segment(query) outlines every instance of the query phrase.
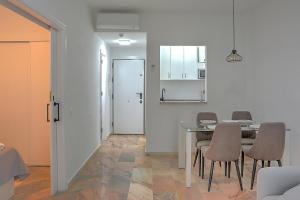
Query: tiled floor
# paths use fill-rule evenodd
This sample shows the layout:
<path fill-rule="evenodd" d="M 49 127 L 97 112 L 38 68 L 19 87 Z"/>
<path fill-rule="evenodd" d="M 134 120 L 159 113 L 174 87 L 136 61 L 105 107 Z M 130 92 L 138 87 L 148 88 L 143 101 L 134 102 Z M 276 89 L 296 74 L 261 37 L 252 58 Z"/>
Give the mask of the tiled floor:
<path fill-rule="evenodd" d="M 87 163 L 70 185 L 69 191 L 59 194 L 54 197 L 49 197 L 49 189 L 37 185 L 39 179 L 42 186 L 46 178 L 40 178 L 34 181 L 29 178 L 26 184 L 22 183 L 17 186 L 17 193 L 14 199 L 30 199 L 95 200 L 179 200 L 226 200 L 230 199 L 241 200 L 255 200 L 256 191 L 249 191 L 249 187 L 251 168 L 251 163 L 246 162 L 245 176 L 243 180 L 245 191 L 240 192 L 234 168 L 232 168 L 232 179 L 224 177 L 224 169 L 216 165 L 211 193 L 207 193 L 207 186 L 208 166 L 206 170 L 206 175 L 204 181 L 197 176 L 197 166 L 193 172 L 193 188 L 185 188 L 185 179 L 184 170 L 177 169 L 177 160 L 176 156 L 148 156 L 144 154 L 145 140 L 143 136 L 118 136 L 114 135 L 109 138 Z M 29 186 L 34 183 L 34 187 Z"/>

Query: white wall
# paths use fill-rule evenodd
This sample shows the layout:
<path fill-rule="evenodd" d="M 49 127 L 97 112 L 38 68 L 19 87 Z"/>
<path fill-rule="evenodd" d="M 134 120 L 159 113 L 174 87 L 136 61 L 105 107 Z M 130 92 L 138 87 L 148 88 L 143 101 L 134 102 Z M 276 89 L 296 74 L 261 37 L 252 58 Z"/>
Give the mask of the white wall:
<path fill-rule="evenodd" d="M 258 7 L 246 14 L 245 19 L 245 36 L 247 36 L 247 56 L 248 58 L 247 71 L 251 72 L 247 79 L 247 85 L 248 100 L 252 103 L 254 117 L 260 121 L 282 121 L 286 123 L 287 127 L 292 129 L 292 144 L 291 148 L 292 158 L 292 163 L 300 166 L 300 148 L 299 144 L 300 140 L 300 129 L 299 125 L 300 119 L 299 117 L 300 109 L 299 103 L 300 99 L 299 87 L 300 83 L 300 69 L 299 65 L 300 61 L 300 47 L 299 43 L 300 27 L 299 18 L 300 20 L 300 1 L 296 0 L 288 0 L 284 1 L 276 0 L 271 1 L 262 1 Z"/>
<path fill-rule="evenodd" d="M 114 59 L 146 59 L 146 47 L 112 47 L 111 50 L 111 58 Z"/>
<path fill-rule="evenodd" d="M 146 150 L 149 152 L 177 152 L 177 125 L 181 119 L 190 122 L 195 121 L 197 112 L 204 111 L 210 111 L 217 112 L 220 119 L 229 119 L 233 110 L 248 109 L 245 99 L 244 90 L 246 86 L 244 80 L 246 77 L 244 63 L 234 64 L 229 64 L 224 61 L 226 57 L 232 49 L 232 14 L 224 15 L 214 13 L 192 14 L 180 14 L 145 14 L 141 15 L 141 23 L 142 31 L 147 32 L 148 39 L 147 44 L 147 57 L 148 63 L 146 73 L 146 133 L 147 143 Z M 193 46 L 202 45 L 207 45 L 208 51 L 208 104 L 160 104 L 160 72 L 159 65 L 160 61 L 159 54 L 159 49 L 161 45 L 189 45 Z M 238 49 L 242 55 L 244 50 L 239 45 L 239 36 L 238 38 Z M 157 67 L 150 67 L 153 65 Z"/>
<path fill-rule="evenodd" d="M 63 121 L 66 147 L 66 165 L 67 180 L 70 180 L 77 172 L 84 162 L 100 143 L 100 53 L 100 48 L 101 42 L 93 29 L 91 17 L 89 11 L 85 2 L 81 0 L 72 0 L 72 3 L 68 0 L 23 0 L 30 6 L 37 10 L 57 18 L 65 24 L 67 28 L 67 66 L 63 71 L 63 85 L 64 97 L 63 107 L 64 117 Z"/>
<path fill-rule="evenodd" d="M 103 41 L 102 40 L 101 47 L 101 52 L 103 55 L 102 60 L 103 58 L 102 70 L 101 74 L 102 78 L 102 80 L 101 78 L 103 96 L 102 97 L 102 123 L 103 133 L 102 138 L 105 139 L 112 133 L 112 118 L 111 111 L 112 113 L 111 104 L 112 84 L 111 80 L 112 76 L 111 71 L 111 56 L 110 47 Z"/>
<path fill-rule="evenodd" d="M 163 87 L 164 88 L 166 89 L 166 93 L 164 95 L 164 99 L 178 100 L 204 100 L 204 97 L 201 98 L 201 91 L 205 90 L 205 80 L 162 80 L 160 81 L 160 85 L 161 91 Z M 160 97 L 162 97 L 161 93 L 160 92 Z"/>

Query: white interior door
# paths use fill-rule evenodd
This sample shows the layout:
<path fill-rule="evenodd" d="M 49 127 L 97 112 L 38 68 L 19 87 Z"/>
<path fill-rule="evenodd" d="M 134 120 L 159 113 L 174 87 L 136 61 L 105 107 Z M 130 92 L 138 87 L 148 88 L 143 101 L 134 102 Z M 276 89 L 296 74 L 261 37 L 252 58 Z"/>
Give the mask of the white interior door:
<path fill-rule="evenodd" d="M 114 70 L 114 107 L 113 111 L 114 117 L 114 134 L 143 134 L 144 116 L 144 60 L 114 60 Z"/>

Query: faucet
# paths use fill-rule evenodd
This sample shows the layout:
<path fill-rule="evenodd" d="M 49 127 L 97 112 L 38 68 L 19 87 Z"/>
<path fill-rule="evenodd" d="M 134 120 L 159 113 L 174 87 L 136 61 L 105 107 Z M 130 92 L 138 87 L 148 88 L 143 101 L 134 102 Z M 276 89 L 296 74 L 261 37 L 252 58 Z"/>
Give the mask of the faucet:
<path fill-rule="evenodd" d="M 164 87 L 161 92 L 161 101 L 164 101 L 164 96 L 166 93 L 166 89 Z"/>

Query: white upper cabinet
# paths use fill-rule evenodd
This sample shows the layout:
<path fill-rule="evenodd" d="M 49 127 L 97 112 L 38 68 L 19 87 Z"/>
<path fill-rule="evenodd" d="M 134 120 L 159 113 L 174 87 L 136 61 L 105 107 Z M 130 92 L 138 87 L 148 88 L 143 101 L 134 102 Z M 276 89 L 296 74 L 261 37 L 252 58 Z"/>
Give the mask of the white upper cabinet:
<path fill-rule="evenodd" d="M 183 69 L 183 65 L 184 61 L 183 56 L 183 47 L 181 46 L 172 46 L 171 49 L 171 79 L 174 80 L 180 80 L 184 78 Z"/>
<path fill-rule="evenodd" d="M 206 61 L 207 63 L 206 54 L 206 46 L 160 46 L 160 80 L 197 80 L 205 78 L 205 74 L 203 77 L 203 70 L 207 71 L 206 70 Z"/>
<path fill-rule="evenodd" d="M 170 80 L 171 78 L 171 47 L 167 46 L 161 46 L 160 49 L 160 80 Z"/>
<path fill-rule="evenodd" d="M 198 59 L 198 54 L 197 56 L 198 51 L 198 47 L 194 46 L 185 46 L 184 49 L 184 70 L 183 75 L 184 73 L 183 79 L 188 80 L 197 80 L 198 78 L 198 64 L 199 66 Z"/>

